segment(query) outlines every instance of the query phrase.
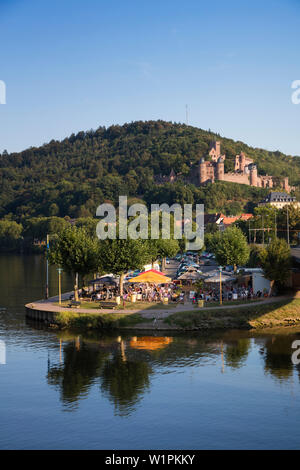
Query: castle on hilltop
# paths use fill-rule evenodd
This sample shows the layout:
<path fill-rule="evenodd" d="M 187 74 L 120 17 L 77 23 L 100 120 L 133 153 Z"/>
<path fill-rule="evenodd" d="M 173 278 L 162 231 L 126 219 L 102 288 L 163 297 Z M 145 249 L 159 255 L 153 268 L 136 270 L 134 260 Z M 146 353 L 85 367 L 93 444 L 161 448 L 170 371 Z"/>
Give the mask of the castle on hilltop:
<path fill-rule="evenodd" d="M 222 181 L 226 181 L 240 184 L 244 184 L 256 187 L 267 188 L 280 187 L 285 191 L 289 193 L 292 189 L 289 185 L 288 177 L 281 178 L 268 175 L 258 175 L 257 167 L 252 159 L 248 158 L 243 151 L 235 157 L 234 171 L 232 172 L 225 173 L 224 168 L 224 162 L 226 158 L 226 155 L 221 153 L 221 145 L 220 141 L 214 141 L 211 145 L 208 155 L 210 160 L 206 160 L 202 157 L 198 166 L 192 169 L 190 177 L 195 184 L 202 185 L 209 183 L 213 183 L 217 180 Z M 175 182 L 180 175 L 176 175 L 173 168 L 169 176 L 163 176 L 159 175 L 156 179 L 158 183 L 171 182 Z"/>
<path fill-rule="evenodd" d="M 236 155 L 235 160 L 234 172 L 225 173 L 224 168 L 224 163 L 226 156 L 221 154 L 221 144 L 219 141 L 215 141 L 211 146 L 209 153 L 210 160 L 207 161 L 203 158 L 201 158 L 199 166 L 199 183 L 200 185 L 217 180 L 226 181 L 258 187 L 265 188 L 272 188 L 275 186 L 281 186 L 284 191 L 290 192 L 291 188 L 288 181 L 288 177 L 284 177 L 282 181 L 277 177 L 266 175 L 258 175 L 257 168 L 253 160 L 247 157 L 243 151 L 238 155 Z"/>

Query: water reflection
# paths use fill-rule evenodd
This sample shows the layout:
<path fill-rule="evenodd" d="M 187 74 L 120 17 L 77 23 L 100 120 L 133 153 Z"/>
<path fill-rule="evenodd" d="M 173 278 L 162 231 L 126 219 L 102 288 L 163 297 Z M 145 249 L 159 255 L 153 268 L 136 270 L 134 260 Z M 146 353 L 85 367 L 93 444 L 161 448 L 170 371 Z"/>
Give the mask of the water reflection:
<path fill-rule="evenodd" d="M 127 415 L 135 409 L 135 405 L 139 402 L 150 385 L 150 381 L 149 376 L 151 375 L 152 371 L 151 365 L 145 361 L 140 360 L 126 359 L 120 354 L 116 354 L 110 359 L 106 360 L 100 377 L 101 383 L 101 389 L 114 405 L 116 414 L 123 416 Z"/>
<path fill-rule="evenodd" d="M 247 366 L 247 359 L 250 351 L 256 348 L 263 359 L 265 372 L 278 380 L 287 380 L 292 376 L 294 367 L 291 361 L 291 346 L 294 336 L 253 336 L 246 332 L 235 332 L 223 333 L 221 341 L 216 340 L 221 336 L 216 333 L 207 337 L 130 336 L 98 336 L 94 333 L 84 337 L 69 333 L 58 333 L 58 339 L 61 343 L 60 359 L 53 363 L 49 359 L 47 378 L 48 384 L 57 388 L 60 394 L 60 398 L 65 408 L 71 410 L 77 407 L 80 400 L 87 397 L 92 386 L 96 385 L 101 394 L 113 404 L 116 415 L 127 416 L 134 412 L 146 393 L 151 390 L 151 376 L 158 372 L 163 373 L 170 373 L 185 366 L 202 367 L 209 364 L 226 373 L 232 370 L 240 369 Z"/>
<path fill-rule="evenodd" d="M 294 339 L 290 336 L 274 336 L 276 335 L 268 337 L 264 342 L 264 343 L 261 347 L 260 352 L 264 359 L 266 373 L 270 374 L 276 379 L 283 381 L 292 377 L 294 368 L 291 359 L 292 350 L 291 345 Z"/>
<path fill-rule="evenodd" d="M 243 366 L 246 362 L 251 344 L 250 338 L 242 338 L 235 340 L 226 344 L 225 356 L 225 360 L 226 366 L 233 368 L 239 368 Z"/>
<path fill-rule="evenodd" d="M 64 405 L 69 405 L 69 409 L 73 409 L 80 399 L 87 396 L 90 388 L 93 384 L 98 383 L 102 392 L 114 405 L 117 414 L 126 415 L 142 397 L 150 383 L 149 377 L 152 372 L 151 365 L 147 361 L 125 352 L 132 340 L 125 341 L 120 337 L 109 339 L 103 339 L 96 343 L 81 341 L 77 335 L 73 341 L 63 344 L 62 350 L 61 363 L 50 364 L 52 360 L 48 360 L 48 369 L 47 378 L 49 385 L 54 386 L 60 391 L 60 396 Z"/>
<path fill-rule="evenodd" d="M 77 404 L 80 398 L 87 396 L 90 388 L 98 374 L 105 359 L 108 354 L 102 351 L 95 345 L 83 343 L 78 348 L 78 343 L 76 339 L 74 342 L 67 343 L 63 345 L 63 354 L 61 358 L 62 363 L 52 365 L 48 358 L 48 371 L 47 376 L 48 384 L 54 386 L 60 391 L 60 395 L 62 402 L 66 405 L 70 405 Z"/>
<path fill-rule="evenodd" d="M 294 366 L 291 361 L 293 340 L 300 338 L 300 329 L 292 328 L 254 333 L 247 331 L 205 332 L 165 335 L 161 334 L 115 333 L 88 332 L 80 335 L 76 332 L 48 330 L 39 324 L 25 321 L 23 304 L 43 296 L 45 276 L 45 259 L 40 256 L 3 256 L 0 260 L 0 307 L 6 307 L 6 311 L 0 313 L 0 340 L 5 341 L 7 354 L 7 365 L 0 367 L 0 400 L 6 405 L 1 408 L 0 448 L 62 448 L 107 449 L 146 448 L 226 448 L 299 448 L 300 392 L 300 366 Z M 57 294 L 57 273 L 54 269 L 50 274 L 50 293 Z M 64 290 L 72 289 L 72 280 L 63 274 Z"/>

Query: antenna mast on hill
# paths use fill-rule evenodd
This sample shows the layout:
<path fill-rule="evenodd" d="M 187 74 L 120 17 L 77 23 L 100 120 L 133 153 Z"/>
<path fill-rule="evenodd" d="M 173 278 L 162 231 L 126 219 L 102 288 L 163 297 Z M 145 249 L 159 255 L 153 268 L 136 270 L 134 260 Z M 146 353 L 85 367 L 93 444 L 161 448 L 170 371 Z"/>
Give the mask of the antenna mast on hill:
<path fill-rule="evenodd" d="M 186 103 L 186 125 L 188 125 L 188 106 Z"/>

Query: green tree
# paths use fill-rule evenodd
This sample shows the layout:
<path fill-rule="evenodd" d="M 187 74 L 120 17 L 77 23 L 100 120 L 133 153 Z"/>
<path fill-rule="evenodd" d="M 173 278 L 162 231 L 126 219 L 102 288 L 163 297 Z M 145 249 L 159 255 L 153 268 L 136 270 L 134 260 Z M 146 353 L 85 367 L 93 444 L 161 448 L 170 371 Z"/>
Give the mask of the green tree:
<path fill-rule="evenodd" d="M 17 224 L 16 222 L 7 220 L 0 220 L 0 248 L 11 251 L 19 247 L 22 240 L 22 234 L 23 228 L 21 224 Z"/>
<path fill-rule="evenodd" d="M 243 208 L 240 202 L 236 201 L 233 201 L 226 204 L 224 208 L 226 216 L 227 215 L 233 215 L 233 216 L 241 214 L 243 210 Z"/>
<path fill-rule="evenodd" d="M 260 246 L 254 245 L 250 245 L 250 254 L 249 259 L 247 263 L 247 266 L 250 267 L 255 268 L 261 265 L 261 260 L 260 256 L 262 248 Z"/>
<path fill-rule="evenodd" d="M 235 270 L 237 265 L 242 265 L 246 264 L 249 258 L 250 250 L 245 236 L 242 232 L 238 227 L 233 226 L 228 228 L 224 232 L 220 232 L 213 235 L 210 244 L 212 250 L 216 257 L 217 262 L 221 265 L 233 265 Z"/>
<path fill-rule="evenodd" d="M 99 252 L 100 265 L 103 270 L 120 276 L 120 295 L 123 296 L 123 285 L 125 274 L 130 270 L 141 269 L 146 264 L 151 261 L 151 253 L 149 253 L 149 247 L 147 241 L 141 239 L 133 240 L 128 238 L 126 239 L 112 239 L 100 240 L 99 243 L 98 254 Z"/>
<path fill-rule="evenodd" d="M 264 271 L 265 277 L 271 281 L 271 289 L 273 289 L 274 284 L 277 284 L 280 288 L 288 277 L 291 264 L 291 259 L 290 248 L 286 241 L 282 239 L 275 238 L 271 243 L 261 250 L 260 257 L 261 265 Z"/>
<path fill-rule="evenodd" d="M 96 237 L 96 228 L 98 221 L 98 220 L 91 217 L 86 217 L 88 218 L 78 218 L 75 223 L 77 227 L 81 227 L 85 228 L 88 234 L 92 237 Z"/>
<path fill-rule="evenodd" d="M 152 265 L 158 258 L 162 258 L 162 270 L 166 269 L 165 268 L 165 263 L 166 257 L 172 258 L 174 256 L 179 252 L 180 248 L 178 241 L 175 239 L 163 239 L 151 240 L 151 238 L 148 242 L 148 251 L 151 257 Z"/>
<path fill-rule="evenodd" d="M 75 299 L 78 300 L 78 275 L 81 275 L 84 281 L 85 276 L 98 270 L 99 264 L 98 239 L 90 237 L 84 228 L 78 228 L 74 225 L 73 227 L 69 227 L 60 232 L 56 241 L 51 246 L 49 253 L 49 260 L 51 264 L 55 264 L 68 272 L 72 273 L 75 277 L 75 284 L 74 289 L 75 295 Z"/>

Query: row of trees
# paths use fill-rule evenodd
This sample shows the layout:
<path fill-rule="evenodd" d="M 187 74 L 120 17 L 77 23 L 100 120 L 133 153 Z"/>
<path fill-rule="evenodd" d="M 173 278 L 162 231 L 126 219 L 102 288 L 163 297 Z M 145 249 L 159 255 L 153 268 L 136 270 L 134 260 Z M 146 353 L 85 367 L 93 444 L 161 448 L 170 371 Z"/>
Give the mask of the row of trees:
<path fill-rule="evenodd" d="M 145 240 L 141 239 L 133 240 L 129 238 L 125 240 L 115 239 L 98 240 L 95 235 L 91 235 L 85 227 L 69 226 L 59 233 L 48 254 L 50 263 L 54 264 L 73 274 L 75 278 L 75 294 L 77 298 L 77 276 L 80 275 L 83 280 L 90 274 L 97 272 L 110 272 L 120 276 L 120 294 L 123 295 L 123 283 L 125 274 L 130 270 L 140 269 L 146 264 L 151 263 L 158 258 L 172 257 L 177 254 L 180 248 L 178 241 L 173 239 L 169 240 Z M 288 276 L 291 263 L 290 249 L 287 243 L 282 239 L 274 238 L 272 242 L 263 248 L 249 246 L 246 237 L 238 227 L 234 226 L 223 232 L 217 232 L 206 235 L 205 244 L 207 249 L 215 254 L 217 262 L 222 266 L 233 265 L 236 271 L 237 266 L 253 265 L 262 267 L 266 276 L 271 282 L 272 288 L 275 282 L 280 287 Z"/>
<path fill-rule="evenodd" d="M 156 240 L 142 240 L 144 239 L 133 240 L 129 238 L 124 240 L 120 239 L 110 240 L 112 239 L 99 240 L 94 236 L 90 235 L 85 227 L 78 227 L 74 226 L 67 228 L 60 232 L 57 238 L 51 247 L 48 254 L 50 263 L 58 266 L 71 273 L 75 276 L 75 295 L 77 298 L 77 275 L 81 275 L 83 281 L 87 275 L 95 272 L 112 273 L 120 276 L 120 294 L 123 295 L 123 283 L 125 274 L 130 270 L 141 269 L 145 264 L 152 263 L 156 259 L 175 256 L 179 250 L 179 244 L 175 239 L 167 240 L 162 239 Z"/>
<path fill-rule="evenodd" d="M 206 235 L 205 243 L 207 248 L 214 253 L 217 261 L 221 266 L 233 265 L 235 270 L 238 265 L 242 266 L 247 265 L 253 267 L 261 266 L 264 271 L 266 278 L 271 281 L 271 289 L 276 282 L 278 287 L 282 287 L 289 274 L 291 263 L 290 247 L 285 240 L 274 237 L 271 243 L 262 247 L 248 245 L 247 239 L 240 228 L 233 226 L 222 232 L 210 233 Z"/>

